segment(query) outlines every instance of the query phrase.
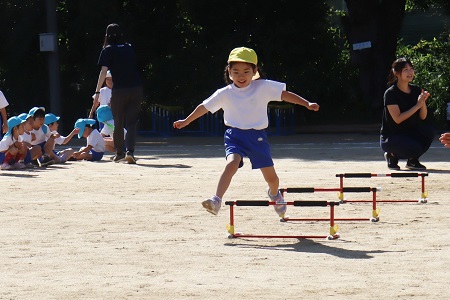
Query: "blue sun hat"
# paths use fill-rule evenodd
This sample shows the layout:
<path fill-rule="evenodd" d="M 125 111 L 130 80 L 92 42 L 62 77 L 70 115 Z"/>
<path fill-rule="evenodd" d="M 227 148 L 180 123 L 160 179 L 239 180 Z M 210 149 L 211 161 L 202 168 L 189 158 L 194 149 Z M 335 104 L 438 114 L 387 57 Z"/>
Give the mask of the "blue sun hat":
<path fill-rule="evenodd" d="M 19 115 L 18 116 L 21 120 L 25 121 L 30 117 L 32 116 L 26 113 L 22 113 Z"/>
<path fill-rule="evenodd" d="M 8 128 L 8 132 L 4 135 L 7 136 L 11 135 L 13 128 L 25 122 L 26 120 L 27 119 L 23 120 L 17 116 L 12 116 L 14 117 L 10 117 L 7 121 Z"/>
<path fill-rule="evenodd" d="M 78 134 L 78 138 L 81 138 L 83 135 L 86 125 L 94 125 L 96 122 L 97 121 L 93 119 L 89 119 L 79 118 L 75 123 L 74 128 L 76 128 L 80 129 L 79 133 Z"/>
<path fill-rule="evenodd" d="M 35 114 L 37 110 L 43 110 L 45 113 L 45 108 L 43 107 L 34 107 L 31 109 L 30 110 L 28 114 L 32 116 L 34 116 L 34 114 Z"/>
<path fill-rule="evenodd" d="M 113 119 L 113 117 L 111 109 L 108 105 L 101 105 L 96 109 L 97 120 L 102 123 L 107 121 Z"/>
<path fill-rule="evenodd" d="M 58 116 L 53 115 L 55 114 L 49 113 L 45 115 L 45 117 L 44 124 L 48 125 L 55 122 L 59 120 L 61 118 Z"/>

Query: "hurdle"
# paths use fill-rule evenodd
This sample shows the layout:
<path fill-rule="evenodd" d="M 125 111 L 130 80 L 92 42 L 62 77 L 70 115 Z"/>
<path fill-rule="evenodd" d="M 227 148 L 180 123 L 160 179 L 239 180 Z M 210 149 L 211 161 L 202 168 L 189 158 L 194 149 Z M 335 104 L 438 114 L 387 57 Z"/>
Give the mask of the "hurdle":
<path fill-rule="evenodd" d="M 425 177 L 428 176 L 428 173 L 418 173 L 400 172 L 398 173 L 383 174 L 363 173 L 350 173 L 336 174 L 336 177 L 339 177 L 340 181 L 340 188 L 344 188 L 344 178 L 364 178 L 381 177 L 402 178 L 406 178 L 421 177 L 421 197 L 417 200 L 376 200 L 380 203 L 385 202 L 410 202 L 423 203 L 427 203 L 428 192 L 425 191 Z M 340 192 L 338 197 L 342 202 L 344 199 L 344 193 Z M 346 201 L 349 202 L 351 201 Z"/>
<path fill-rule="evenodd" d="M 341 200 L 340 203 L 355 202 L 372 202 L 372 217 L 368 218 L 335 218 L 334 221 L 364 221 L 379 222 L 379 217 L 380 211 L 377 207 L 377 191 L 381 191 L 381 188 L 367 187 L 351 187 L 329 188 L 315 188 L 311 187 L 301 188 L 297 188 L 280 188 L 279 190 L 284 197 L 285 193 L 304 193 L 327 192 L 337 192 L 342 195 L 345 192 L 361 193 L 368 192 L 372 192 L 372 200 L 355 200 L 351 201 Z M 295 218 L 285 217 L 279 220 L 283 222 L 294 221 L 327 221 L 330 219 L 322 218 Z"/>
<path fill-rule="evenodd" d="M 283 204 L 287 205 L 291 205 L 297 207 L 301 206 L 304 207 L 319 206 L 323 207 L 330 206 L 330 220 L 329 218 L 330 226 L 330 235 L 265 235 L 247 234 L 239 233 L 235 232 L 234 206 L 267 206 L 280 204 L 273 201 L 264 201 L 242 200 L 238 200 L 236 201 L 226 201 L 225 204 L 230 206 L 230 222 L 227 226 L 227 230 L 229 234 L 228 238 L 287 238 L 306 239 L 310 239 L 321 238 L 331 240 L 338 239 L 340 236 L 338 232 L 338 225 L 335 224 L 334 219 L 334 207 L 339 205 L 338 201 L 333 202 L 325 201 L 298 201 L 284 202 Z"/>

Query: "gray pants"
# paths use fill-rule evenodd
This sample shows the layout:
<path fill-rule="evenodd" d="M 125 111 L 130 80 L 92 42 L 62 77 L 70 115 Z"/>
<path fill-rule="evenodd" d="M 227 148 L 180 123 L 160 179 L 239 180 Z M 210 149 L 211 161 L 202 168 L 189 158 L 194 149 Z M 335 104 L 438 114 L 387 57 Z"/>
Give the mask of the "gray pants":
<path fill-rule="evenodd" d="M 136 138 L 137 125 L 143 97 L 143 86 L 138 87 L 115 89 L 113 86 L 111 100 L 111 108 L 114 120 L 114 125 L 115 129 L 113 135 L 114 145 L 117 154 L 122 154 L 125 150 L 134 153 Z M 127 129 L 126 139 L 124 144 L 124 133 L 123 128 Z"/>

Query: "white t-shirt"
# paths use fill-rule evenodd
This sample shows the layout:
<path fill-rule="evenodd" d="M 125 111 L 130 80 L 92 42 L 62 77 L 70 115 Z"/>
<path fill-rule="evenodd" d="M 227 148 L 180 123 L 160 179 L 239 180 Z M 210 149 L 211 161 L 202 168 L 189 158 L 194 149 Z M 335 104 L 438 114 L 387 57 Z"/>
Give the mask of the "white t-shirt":
<path fill-rule="evenodd" d="M 99 106 L 102 105 L 109 105 L 111 100 L 112 90 L 108 87 L 106 86 L 102 88 L 101 87 L 98 100 L 99 102 Z M 92 97 L 93 98 L 95 97 L 95 93 Z"/>
<path fill-rule="evenodd" d="M 100 133 L 106 135 L 104 136 L 108 136 L 113 137 L 114 127 L 114 120 L 112 119 L 105 122 L 104 121 L 104 125 Z M 124 139 L 125 139 L 127 131 L 124 127 Z"/>
<path fill-rule="evenodd" d="M 34 129 L 30 132 L 35 134 L 36 138 L 35 140 L 30 143 L 33 145 L 37 145 L 47 141 L 51 134 L 50 130 L 47 125 L 44 124 L 41 128 L 40 128 L 36 130 Z M 45 133 L 43 129 L 45 127 L 46 127 L 46 131 Z"/>
<path fill-rule="evenodd" d="M 6 98 L 2 92 L 0 90 L 0 109 L 7 107 L 9 104 Z"/>
<path fill-rule="evenodd" d="M 59 135 L 59 133 L 56 131 L 52 131 L 51 134 L 58 135 L 60 136 L 59 137 L 54 139 L 55 143 L 55 145 L 58 144 L 58 145 L 62 145 L 64 141 L 66 138 L 65 136 Z"/>
<path fill-rule="evenodd" d="M 11 135 L 5 136 L 7 135 L 5 135 L 0 142 L 0 152 L 6 152 L 12 144 L 16 142 L 17 140 Z M 19 141 L 21 141 L 20 136 L 19 137 Z"/>
<path fill-rule="evenodd" d="M 105 144 L 103 138 L 100 133 L 97 129 L 93 129 L 93 130 L 89 136 L 87 138 L 87 146 L 92 146 L 92 150 L 96 152 L 105 152 Z"/>
<path fill-rule="evenodd" d="M 29 132 L 25 132 L 21 135 L 20 136 L 22 140 L 22 142 L 26 142 L 30 144 L 31 144 L 32 137 L 30 133 Z"/>
<path fill-rule="evenodd" d="M 259 80 L 253 80 L 246 88 L 239 88 L 232 84 L 218 90 L 203 102 L 206 109 L 213 113 L 223 108 L 224 113 L 224 125 L 242 129 L 264 129 L 268 127 L 268 123 L 267 106 L 270 101 L 282 101 L 281 96 L 282 91 L 286 91 L 286 86 L 284 83 L 268 80 L 261 79 Z"/>

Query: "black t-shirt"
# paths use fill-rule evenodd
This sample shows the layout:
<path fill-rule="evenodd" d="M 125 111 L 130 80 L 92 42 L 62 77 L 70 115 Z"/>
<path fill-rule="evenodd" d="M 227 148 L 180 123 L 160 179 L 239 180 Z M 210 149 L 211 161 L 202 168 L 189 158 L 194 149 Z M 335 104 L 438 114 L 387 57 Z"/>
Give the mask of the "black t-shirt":
<path fill-rule="evenodd" d="M 386 138 L 390 135 L 405 132 L 405 133 L 415 129 L 425 121 L 421 119 L 419 114 L 420 110 L 416 112 L 409 118 L 399 124 L 395 123 L 387 108 L 388 105 L 398 105 L 401 113 L 408 110 L 417 104 L 418 98 L 421 93 L 421 88 L 415 85 L 410 85 L 411 91 L 409 94 L 402 91 L 395 84 L 389 88 L 385 91 L 384 98 L 384 107 L 383 112 L 381 132 L 382 138 Z"/>
<path fill-rule="evenodd" d="M 134 50 L 130 44 L 119 44 L 115 45 L 109 45 L 102 50 L 98 62 L 98 66 L 106 66 L 110 70 L 113 80 L 113 89 L 128 88 L 140 86 L 142 85 L 137 66 L 135 53 Z"/>

